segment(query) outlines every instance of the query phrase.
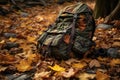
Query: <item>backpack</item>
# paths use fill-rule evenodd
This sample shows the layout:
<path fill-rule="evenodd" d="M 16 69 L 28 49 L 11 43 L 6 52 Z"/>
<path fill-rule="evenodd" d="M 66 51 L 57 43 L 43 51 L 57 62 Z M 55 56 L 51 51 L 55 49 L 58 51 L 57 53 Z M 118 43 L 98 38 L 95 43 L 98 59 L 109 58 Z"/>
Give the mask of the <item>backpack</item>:
<path fill-rule="evenodd" d="M 65 7 L 59 14 L 54 24 L 49 27 L 38 39 L 37 48 L 40 54 L 41 53 L 43 56 L 48 57 L 53 57 L 57 59 L 63 59 L 65 60 L 70 58 L 70 52 L 72 51 L 75 55 L 80 56 L 90 49 L 93 44 L 92 38 L 95 30 L 95 22 L 92 16 L 92 12 L 90 8 L 87 5 L 80 2 L 81 3 L 77 3 L 77 4 Z"/>

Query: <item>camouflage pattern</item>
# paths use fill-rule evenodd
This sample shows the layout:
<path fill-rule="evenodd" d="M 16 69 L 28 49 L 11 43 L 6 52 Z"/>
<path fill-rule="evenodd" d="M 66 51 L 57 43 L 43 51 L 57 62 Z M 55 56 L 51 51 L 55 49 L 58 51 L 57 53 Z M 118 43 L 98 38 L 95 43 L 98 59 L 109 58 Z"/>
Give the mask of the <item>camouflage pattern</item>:
<path fill-rule="evenodd" d="M 49 28 L 47 31 L 42 34 L 38 40 L 38 46 L 37 46 L 40 53 L 44 56 L 50 56 L 54 57 L 58 59 L 68 59 L 70 51 L 72 51 L 76 54 L 82 54 L 86 52 L 92 45 L 92 38 L 94 33 L 95 27 L 95 23 L 93 18 L 92 15 L 91 9 L 86 5 L 82 3 L 78 3 L 78 4 L 65 7 L 59 14 L 57 19 L 54 25 L 50 27 Z M 65 36 L 68 35 L 69 35 L 71 39 L 72 29 L 73 26 L 75 27 L 74 34 L 72 42 L 68 42 L 71 41 L 68 37 L 67 44 L 64 39 Z M 76 25 L 72 25 L 75 13 L 76 15 L 77 13 L 76 23 L 74 24 Z M 72 43 L 72 47 L 70 49 L 70 46 Z"/>

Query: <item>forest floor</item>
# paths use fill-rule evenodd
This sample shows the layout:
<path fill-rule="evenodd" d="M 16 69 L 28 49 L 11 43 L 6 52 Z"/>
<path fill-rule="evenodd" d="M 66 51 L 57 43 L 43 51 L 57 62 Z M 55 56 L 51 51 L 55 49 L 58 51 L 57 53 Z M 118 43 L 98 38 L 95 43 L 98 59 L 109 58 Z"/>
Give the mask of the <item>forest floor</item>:
<path fill-rule="evenodd" d="M 77 3 L 78 2 L 67 2 L 61 5 L 54 3 L 45 7 L 43 6 L 38 6 L 28 7 L 24 9 L 24 12 L 20 10 L 14 10 L 10 13 L 5 16 L 0 16 L 0 80 L 70 80 L 120 80 L 120 57 L 116 58 L 118 57 L 116 55 L 120 54 L 120 29 L 117 28 L 113 26 L 112 28 L 106 29 L 96 28 L 95 33 L 93 39 L 94 40 L 96 44 L 95 49 L 99 52 L 95 52 L 97 55 L 97 53 L 100 55 L 96 56 L 94 55 L 88 58 L 76 59 L 78 58 L 72 58 L 68 60 L 64 61 L 65 60 L 59 61 L 52 58 L 43 59 L 39 53 L 37 51 L 36 46 L 38 37 L 47 29 L 50 24 L 54 23 L 55 20 L 60 10 L 62 10 L 65 6 Z M 93 9 L 94 9 L 95 2 L 87 2 L 85 3 Z M 96 20 L 96 25 L 98 25 L 104 21 L 104 17 Z M 106 55 L 106 52 L 113 52 L 108 56 L 103 56 Z M 5 7 L 7 6 L 9 5 L 5 5 Z"/>

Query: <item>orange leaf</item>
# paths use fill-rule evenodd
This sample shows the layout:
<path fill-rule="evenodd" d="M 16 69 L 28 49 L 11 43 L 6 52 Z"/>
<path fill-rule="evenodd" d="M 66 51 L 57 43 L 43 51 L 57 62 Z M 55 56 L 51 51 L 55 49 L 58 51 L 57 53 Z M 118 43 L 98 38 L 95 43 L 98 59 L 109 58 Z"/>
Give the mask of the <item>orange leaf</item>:
<path fill-rule="evenodd" d="M 109 76 L 108 75 L 103 73 L 99 71 L 97 71 L 96 75 L 96 79 L 99 80 L 110 80 Z"/>
<path fill-rule="evenodd" d="M 120 59 L 112 59 L 110 63 L 111 66 L 114 66 L 118 64 L 120 65 Z"/>
<path fill-rule="evenodd" d="M 0 54 L 0 63 L 3 64 L 12 64 L 17 62 L 16 58 L 12 55 L 8 54 Z"/>
<path fill-rule="evenodd" d="M 27 40 L 30 42 L 32 42 L 36 44 L 37 42 L 35 40 L 36 38 L 35 37 L 27 36 Z"/>
<path fill-rule="evenodd" d="M 85 67 L 86 66 L 88 65 L 84 62 L 80 62 L 82 63 L 75 63 L 71 65 L 75 68 L 81 69 Z"/>

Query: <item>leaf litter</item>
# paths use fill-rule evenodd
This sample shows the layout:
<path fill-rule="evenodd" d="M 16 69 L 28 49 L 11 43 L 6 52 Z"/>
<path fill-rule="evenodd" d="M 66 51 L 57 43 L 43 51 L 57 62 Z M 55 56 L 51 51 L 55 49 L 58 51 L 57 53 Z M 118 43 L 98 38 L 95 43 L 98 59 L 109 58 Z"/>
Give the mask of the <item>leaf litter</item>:
<path fill-rule="evenodd" d="M 55 20 L 60 10 L 64 7 L 71 4 L 75 4 L 77 2 L 72 2 L 74 3 L 67 3 L 60 5 L 57 4 L 44 7 L 40 6 L 36 6 L 28 8 L 25 8 L 26 14 L 28 16 L 22 16 L 22 12 L 20 11 L 15 11 L 11 13 L 6 16 L 0 16 L 0 28 L 3 30 L 0 30 L 0 36 L 1 34 L 0 43 L 0 78 L 4 80 L 7 80 L 6 76 L 6 72 L 7 73 L 11 72 L 12 74 L 20 74 L 28 72 L 30 74 L 32 73 L 29 71 L 36 70 L 32 72 L 33 75 L 28 77 L 34 80 L 55 80 L 60 79 L 58 80 L 68 79 L 72 79 L 89 80 L 93 79 L 102 80 L 107 80 L 114 79 L 119 80 L 120 78 L 119 76 L 120 70 L 119 71 L 120 65 L 120 60 L 119 58 L 115 59 L 111 57 L 105 57 L 97 55 L 96 57 L 97 52 L 93 52 L 95 53 L 95 55 L 91 54 L 93 57 L 80 59 L 73 58 L 66 61 L 58 61 L 52 58 L 44 59 L 41 56 L 37 51 L 36 46 L 37 39 L 39 35 L 48 28 L 50 24 L 54 23 Z M 120 30 L 116 28 L 112 27 L 114 28 L 106 29 L 107 30 L 97 28 L 95 32 L 93 40 L 94 40 L 96 44 L 95 49 L 103 48 L 106 49 L 113 47 L 111 48 L 117 48 L 118 50 L 119 55 L 120 53 L 120 43 Z M 5 42 L 9 42 L 13 43 L 17 42 L 20 46 L 17 47 L 17 51 L 19 49 L 21 50 L 15 54 L 12 54 L 11 49 L 14 53 L 16 47 L 10 47 L 9 50 L 5 49 L 4 46 L 7 43 Z M 103 23 L 104 19 L 105 18 L 99 18 L 96 22 L 97 25 L 101 23 Z M 115 26 L 120 26 L 118 21 L 113 21 Z M 66 42 L 69 43 L 69 36 L 66 36 Z M 91 3 L 86 3 L 93 8 L 94 4 L 95 3 L 89 4 Z M 103 52 L 99 52 L 100 55 Z M 9 33 L 10 34 L 5 34 L 5 33 Z M 91 72 L 95 71 L 95 73 Z M 1 35 L 4 34 L 6 35 Z M 105 55 L 108 53 L 104 54 Z M 91 71 L 86 71 L 89 70 Z M 15 76 L 18 77 L 17 75 Z"/>

